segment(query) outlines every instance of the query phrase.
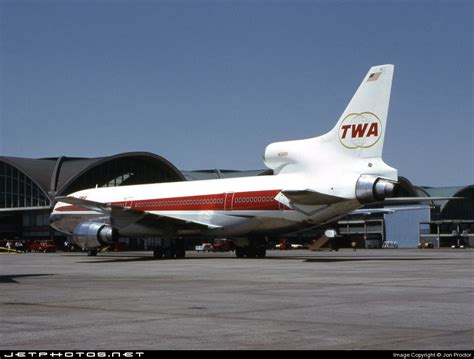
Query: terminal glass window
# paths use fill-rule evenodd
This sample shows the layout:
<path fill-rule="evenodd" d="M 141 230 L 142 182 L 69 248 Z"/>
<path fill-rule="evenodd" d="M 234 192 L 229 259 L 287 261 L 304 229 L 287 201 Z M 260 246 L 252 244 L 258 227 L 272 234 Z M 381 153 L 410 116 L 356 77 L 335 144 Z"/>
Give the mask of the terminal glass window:
<path fill-rule="evenodd" d="M 144 157 L 138 156 L 134 157 L 118 158 L 101 164 L 89 170 L 78 178 L 62 192 L 66 194 L 89 188 L 102 187 L 111 187 L 129 185 L 164 182 L 177 181 L 181 180 L 177 175 L 166 166 L 159 164 Z"/>
<path fill-rule="evenodd" d="M 4 162 L 0 162 L 0 208 L 16 208 L 39 207 L 49 206 L 50 202 L 46 194 L 27 176 L 16 168 Z"/>

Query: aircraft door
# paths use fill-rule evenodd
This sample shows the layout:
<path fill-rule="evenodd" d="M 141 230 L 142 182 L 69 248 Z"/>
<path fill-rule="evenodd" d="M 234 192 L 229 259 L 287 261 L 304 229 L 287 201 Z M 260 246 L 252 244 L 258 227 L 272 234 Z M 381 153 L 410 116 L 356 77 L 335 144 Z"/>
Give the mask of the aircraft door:
<path fill-rule="evenodd" d="M 224 210 L 229 211 L 233 210 L 233 204 L 235 192 L 230 192 L 229 193 L 225 193 L 224 204 Z"/>
<path fill-rule="evenodd" d="M 133 202 L 132 204 L 133 200 L 133 197 L 125 197 L 124 200 L 124 207 L 127 208 L 132 208 Z"/>

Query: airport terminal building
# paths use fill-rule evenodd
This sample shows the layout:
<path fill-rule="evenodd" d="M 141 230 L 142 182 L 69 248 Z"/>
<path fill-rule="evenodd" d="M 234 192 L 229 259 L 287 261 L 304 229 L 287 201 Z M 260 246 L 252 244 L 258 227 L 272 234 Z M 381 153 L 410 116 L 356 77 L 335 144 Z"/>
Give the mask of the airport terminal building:
<path fill-rule="evenodd" d="M 34 159 L 2 156 L 0 160 L 0 239 L 63 239 L 62 235 L 53 231 L 49 226 L 49 215 L 55 203 L 55 197 L 62 196 L 87 188 L 196 180 L 264 175 L 273 175 L 271 170 L 240 171 L 236 170 L 209 170 L 187 171 L 178 170 L 174 165 L 159 155 L 147 152 L 128 152 L 110 156 L 94 158 L 61 157 Z M 465 199 L 436 202 L 432 202 L 430 206 L 419 206 L 408 214 L 370 215 L 350 215 L 333 224 L 346 242 L 357 240 L 360 247 L 381 247 L 385 241 L 402 241 L 403 246 L 413 247 L 421 240 L 433 241 L 435 245 L 449 245 L 460 236 L 471 237 L 474 233 L 474 186 L 434 188 L 414 186 L 407 178 L 399 177 L 400 185 L 396 196 L 401 197 L 434 196 L 459 196 Z M 297 240 L 304 241 L 318 235 L 319 230 L 298 233 L 291 235 Z M 416 239 L 404 244 L 402 239 L 416 235 Z"/>

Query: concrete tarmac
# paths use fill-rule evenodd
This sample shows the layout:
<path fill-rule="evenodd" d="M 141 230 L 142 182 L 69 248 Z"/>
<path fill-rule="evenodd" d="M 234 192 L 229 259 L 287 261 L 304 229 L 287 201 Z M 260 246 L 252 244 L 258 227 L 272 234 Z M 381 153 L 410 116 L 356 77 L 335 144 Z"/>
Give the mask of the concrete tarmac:
<path fill-rule="evenodd" d="M 236 259 L 232 253 L 215 253 L 207 254 L 188 252 L 185 260 L 153 260 L 151 252 L 125 252 L 100 254 L 96 257 L 88 257 L 83 253 L 41 253 L 0 255 L 1 326 L 0 331 L 0 350 L 135 350 L 158 349 L 307 349 L 467 350 L 474 348 L 474 302 L 473 249 L 422 250 L 416 249 L 353 250 L 345 249 L 338 252 L 313 252 L 305 250 L 269 251 L 267 259 Z"/>

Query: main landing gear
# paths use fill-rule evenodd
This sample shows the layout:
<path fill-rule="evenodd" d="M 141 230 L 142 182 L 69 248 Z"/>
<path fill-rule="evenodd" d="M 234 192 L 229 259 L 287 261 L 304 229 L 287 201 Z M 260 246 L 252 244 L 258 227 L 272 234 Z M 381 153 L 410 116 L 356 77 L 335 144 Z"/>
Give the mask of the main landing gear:
<path fill-rule="evenodd" d="M 245 258 L 243 257 L 250 258 L 264 258 L 266 255 L 266 249 L 264 246 L 258 247 L 252 246 L 249 246 L 245 247 L 237 247 L 235 251 L 237 259 L 238 258 Z"/>
<path fill-rule="evenodd" d="M 264 258 L 266 255 L 266 239 L 255 240 L 249 239 L 247 245 L 241 246 L 236 246 L 235 253 L 237 258 Z"/>
<path fill-rule="evenodd" d="M 96 249 L 90 249 L 88 250 L 87 251 L 87 255 L 90 256 L 97 256 L 98 250 Z"/>
<path fill-rule="evenodd" d="M 159 259 L 181 259 L 185 258 L 185 244 L 183 239 L 163 239 L 161 245 L 154 247 L 153 254 L 154 258 Z"/>

